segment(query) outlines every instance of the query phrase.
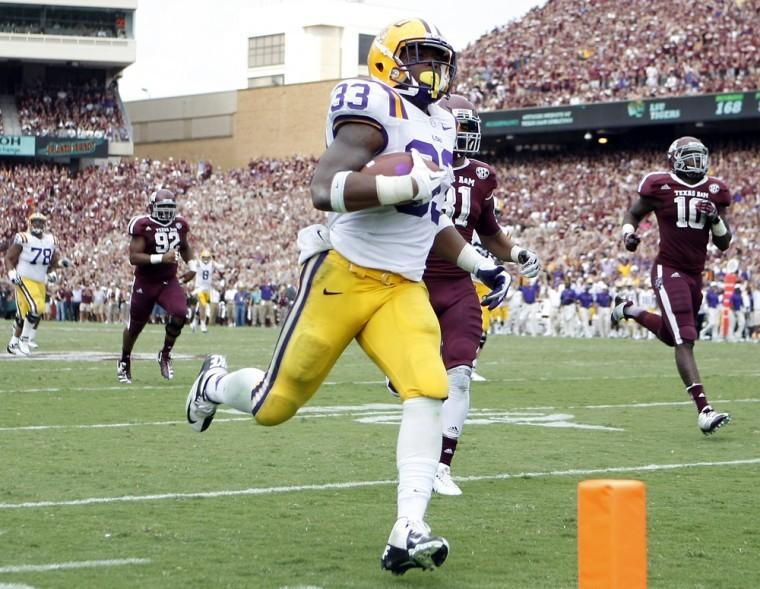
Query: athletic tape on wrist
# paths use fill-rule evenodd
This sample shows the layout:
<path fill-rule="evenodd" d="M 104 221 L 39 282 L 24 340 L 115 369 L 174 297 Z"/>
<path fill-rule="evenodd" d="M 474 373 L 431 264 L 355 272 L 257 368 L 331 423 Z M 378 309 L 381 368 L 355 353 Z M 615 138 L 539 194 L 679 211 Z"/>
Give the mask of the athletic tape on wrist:
<path fill-rule="evenodd" d="M 161 254 L 151 254 L 150 257 L 150 263 L 153 264 L 158 264 L 162 263 L 163 255 Z"/>
<path fill-rule="evenodd" d="M 331 184 L 330 197 L 331 210 L 337 212 L 347 212 L 344 199 L 344 191 L 347 178 L 351 171 L 342 171 L 336 173 L 334 176 Z"/>
<path fill-rule="evenodd" d="M 728 232 L 728 229 L 722 218 L 719 218 L 718 223 L 713 224 L 711 228 L 712 234 L 717 237 L 725 236 Z"/>
<path fill-rule="evenodd" d="M 635 229 L 632 224 L 628 223 L 623 225 L 622 230 L 622 231 L 624 239 L 627 235 L 635 233 Z"/>
<path fill-rule="evenodd" d="M 482 262 L 487 259 L 477 252 L 477 251 L 471 244 L 466 244 L 459 253 L 457 260 L 457 266 L 471 274 L 475 274 Z"/>
<path fill-rule="evenodd" d="M 376 177 L 376 188 L 378 201 L 382 205 L 393 205 L 412 200 L 415 195 L 411 175 L 399 176 L 397 177 L 380 175 Z"/>
<path fill-rule="evenodd" d="M 510 255 L 510 259 L 514 262 L 518 263 L 519 261 L 519 256 L 520 252 L 522 252 L 524 248 L 523 248 L 519 246 L 515 245 L 511 248 Z"/>

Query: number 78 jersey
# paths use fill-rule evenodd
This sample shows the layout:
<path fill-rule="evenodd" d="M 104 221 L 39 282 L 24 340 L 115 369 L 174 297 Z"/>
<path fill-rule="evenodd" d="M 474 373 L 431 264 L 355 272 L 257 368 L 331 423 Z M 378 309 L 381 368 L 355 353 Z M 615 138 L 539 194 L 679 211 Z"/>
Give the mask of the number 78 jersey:
<path fill-rule="evenodd" d="M 133 237 L 143 237 L 145 241 L 144 254 L 164 254 L 171 250 L 179 251 L 187 246 L 187 236 L 190 230 L 186 220 L 178 215 L 171 223 L 164 224 L 159 222 L 148 215 L 139 215 L 131 219 L 128 228 L 129 235 Z M 166 281 L 176 276 L 178 264 L 154 264 L 135 266 L 135 276 L 150 281 Z"/>
<path fill-rule="evenodd" d="M 57 248 L 57 241 L 51 233 L 44 233 L 41 238 L 36 237 L 29 232 L 16 233 L 13 243 L 21 246 L 22 249 L 16 269 L 19 277 L 40 282 L 44 284 L 46 280 L 47 269 Z"/>
<path fill-rule="evenodd" d="M 375 128 L 382 134 L 385 143 L 379 154 L 410 152 L 413 148 L 428 157 L 440 167 L 451 166 L 456 136 L 456 124 L 453 114 L 436 104 L 429 106 L 427 112 L 421 110 L 384 83 L 368 79 L 350 79 L 340 83 L 333 89 L 326 125 L 326 145 L 331 145 L 341 125 L 348 123 L 366 124 Z M 418 281 L 422 279 L 426 259 L 436 234 L 440 228 L 451 224 L 446 216 L 440 214 L 444 195 L 437 195 L 432 202 L 414 206 L 408 205 L 387 206 L 346 213 L 331 213 L 329 222 L 331 243 L 336 250 L 351 262 L 362 266 L 398 273 L 411 280 Z"/>

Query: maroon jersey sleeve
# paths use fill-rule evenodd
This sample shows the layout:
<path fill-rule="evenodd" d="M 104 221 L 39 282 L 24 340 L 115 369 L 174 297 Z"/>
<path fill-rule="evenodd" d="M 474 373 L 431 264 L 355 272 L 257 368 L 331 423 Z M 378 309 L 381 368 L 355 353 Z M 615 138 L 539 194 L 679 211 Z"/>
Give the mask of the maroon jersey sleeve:
<path fill-rule="evenodd" d="M 501 229 L 495 218 L 493 194 L 497 181 L 495 170 L 489 165 L 478 160 L 468 159 L 464 165 L 454 169 L 455 181 L 446 196 L 442 212 L 450 217 L 455 227 L 468 243 L 472 241 L 473 232 L 476 230 L 484 235 L 494 235 Z M 428 257 L 424 279 L 459 278 L 468 274 L 457 266 L 438 257 L 431 253 Z"/>
<path fill-rule="evenodd" d="M 711 177 L 710 176 L 707 187 L 710 198 L 718 207 L 728 207 L 731 203 L 731 195 L 727 186 L 723 180 L 719 178 Z"/>

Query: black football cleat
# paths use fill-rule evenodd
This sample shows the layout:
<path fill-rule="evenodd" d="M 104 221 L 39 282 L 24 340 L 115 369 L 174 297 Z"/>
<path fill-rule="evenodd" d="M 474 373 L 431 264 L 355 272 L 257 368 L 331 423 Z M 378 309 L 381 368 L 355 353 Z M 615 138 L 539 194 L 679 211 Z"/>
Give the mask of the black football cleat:
<path fill-rule="evenodd" d="M 430 529 L 423 524 L 416 529 L 411 527 L 407 538 L 406 549 L 387 544 L 381 559 L 381 569 L 390 571 L 395 575 L 402 575 L 408 570 L 414 568 L 420 568 L 424 570 L 432 570 L 441 566 L 448 556 L 449 548 L 448 542 L 444 538 L 430 535 Z"/>
<path fill-rule="evenodd" d="M 174 377 L 174 372 L 170 353 L 161 351 L 158 354 L 157 360 L 159 364 L 161 375 L 166 379 L 171 381 Z"/>

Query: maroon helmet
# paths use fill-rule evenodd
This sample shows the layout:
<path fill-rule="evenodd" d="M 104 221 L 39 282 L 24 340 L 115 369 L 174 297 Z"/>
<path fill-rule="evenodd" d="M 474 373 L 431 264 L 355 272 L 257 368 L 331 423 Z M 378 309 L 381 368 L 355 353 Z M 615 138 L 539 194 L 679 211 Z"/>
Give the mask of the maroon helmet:
<path fill-rule="evenodd" d="M 455 150 L 455 154 L 466 155 L 475 155 L 480 151 L 481 135 L 480 119 L 475 106 L 463 96 L 458 94 L 452 94 L 443 102 L 443 106 L 452 112 L 457 122 L 457 134 Z"/>
<path fill-rule="evenodd" d="M 689 136 L 685 136 L 677 139 L 671 144 L 668 150 L 668 160 L 672 170 L 676 173 L 684 176 L 692 180 L 699 180 L 707 174 L 709 163 L 709 153 L 707 148 L 699 139 Z"/>
<path fill-rule="evenodd" d="M 174 194 L 170 191 L 166 189 L 159 189 L 151 194 L 148 205 L 148 209 L 152 218 L 157 221 L 163 224 L 171 223 L 175 219 L 177 210 L 177 205 Z"/>

